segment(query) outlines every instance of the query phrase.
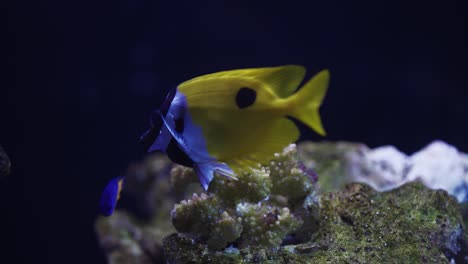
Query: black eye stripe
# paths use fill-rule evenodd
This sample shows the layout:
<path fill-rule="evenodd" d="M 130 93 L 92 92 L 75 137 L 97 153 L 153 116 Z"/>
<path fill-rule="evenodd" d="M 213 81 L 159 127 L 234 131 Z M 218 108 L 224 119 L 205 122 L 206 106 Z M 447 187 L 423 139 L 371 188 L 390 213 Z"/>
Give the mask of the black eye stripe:
<path fill-rule="evenodd" d="M 236 103 L 239 108 L 242 109 L 247 107 L 250 106 L 255 103 L 256 97 L 256 91 L 250 88 L 246 87 L 241 87 L 243 88 L 240 88 L 236 96 Z"/>
<path fill-rule="evenodd" d="M 174 162 L 181 165 L 188 167 L 193 167 L 194 161 L 182 150 L 180 146 L 174 138 L 172 137 L 168 146 L 167 150 L 167 154 L 170 159 Z"/>
<path fill-rule="evenodd" d="M 184 119 L 182 118 L 176 118 L 178 119 L 174 119 L 175 124 L 175 128 L 176 132 L 181 133 L 183 133 L 184 129 Z"/>

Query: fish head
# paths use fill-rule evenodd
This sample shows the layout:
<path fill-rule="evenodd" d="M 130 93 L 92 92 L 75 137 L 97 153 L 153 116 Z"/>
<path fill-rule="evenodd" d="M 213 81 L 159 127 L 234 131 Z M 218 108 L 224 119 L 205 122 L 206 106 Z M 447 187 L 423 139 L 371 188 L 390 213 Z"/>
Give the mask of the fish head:
<path fill-rule="evenodd" d="M 166 149 L 171 139 L 171 135 L 165 126 L 164 126 L 162 118 L 164 118 L 168 113 L 173 104 L 172 103 L 176 94 L 176 90 L 174 87 L 169 93 L 161 105 L 159 109 L 153 111 L 150 117 L 150 128 L 140 137 L 140 141 L 148 152 L 160 151 L 165 152 Z"/>

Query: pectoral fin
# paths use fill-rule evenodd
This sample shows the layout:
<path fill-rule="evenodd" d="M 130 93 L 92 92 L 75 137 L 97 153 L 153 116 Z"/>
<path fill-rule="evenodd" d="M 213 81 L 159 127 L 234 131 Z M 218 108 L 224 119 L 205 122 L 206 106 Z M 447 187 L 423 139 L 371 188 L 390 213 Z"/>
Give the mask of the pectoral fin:
<path fill-rule="evenodd" d="M 200 180 L 201 184 L 205 191 L 207 191 L 210 183 L 213 179 L 214 175 L 214 172 L 218 173 L 223 176 L 236 180 L 234 171 L 226 164 L 221 162 L 209 162 L 207 163 L 202 163 L 196 164 L 194 165 L 194 169 Z"/>

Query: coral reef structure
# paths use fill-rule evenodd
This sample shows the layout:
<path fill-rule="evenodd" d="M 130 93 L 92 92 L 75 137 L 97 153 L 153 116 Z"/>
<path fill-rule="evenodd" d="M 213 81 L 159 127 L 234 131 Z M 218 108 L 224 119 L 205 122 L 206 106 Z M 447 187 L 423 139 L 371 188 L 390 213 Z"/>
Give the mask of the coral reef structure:
<path fill-rule="evenodd" d="M 127 210 L 119 209 L 109 218 L 99 217 L 96 224 L 99 240 L 111 263 L 357 263 L 468 263 L 468 249 L 466 227 L 468 203 L 460 203 L 465 188 L 445 188 L 449 186 L 463 186 L 450 180 L 451 185 L 437 186 L 419 176 L 437 171 L 441 178 L 456 178 L 451 174 L 465 172 L 455 168 L 464 162 L 465 154 L 452 150 L 452 166 L 440 159 L 449 158 L 448 152 L 442 157 L 437 154 L 406 156 L 390 146 L 372 150 L 361 144 L 343 142 L 307 143 L 292 145 L 275 155 L 268 164 L 257 166 L 238 175 L 238 181 L 216 176 L 207 193 L 201 189 L 197 177 L 192 169 L 170 164 L 163 156 L 151 156 L 143 162 L 131 166 L 126 176 L 127 182 L 122 199 Z M 399 181 L 401 175 L 409 175 L 413 169 L 415 182 Z M 420 161 L 438 157 L 430 165 Z M 436 142 L 436 153 L 446 148 Z M 432 145 L 427 148 L 420 153 L 432 153 Z M 348 183 L 357 181 L 369 183 Z"/>
<path fill-rule="evenodd" d="M 248 263 L 450 263 L 466 263 L 468 259 L 468 245 L 463 232 L 463 225 L 457 202 L 443 190 L 432 190 L 419 183 L 411 183 L 392 191 L 381 193 L 364 184 L 348 184 L 343 191 L 326 193 L 320 197 L 320 208 L 319 229 L 307 242 L 293 245 L 285 245 L 276 250 L 254 246 L 237 249 L 229 248 L 222 250 L 210 250 L 208 246 L 196 239 L 178 234 L 171 235 L 164 240 L 164 250 L 168 258 L 168 263 Z"/>

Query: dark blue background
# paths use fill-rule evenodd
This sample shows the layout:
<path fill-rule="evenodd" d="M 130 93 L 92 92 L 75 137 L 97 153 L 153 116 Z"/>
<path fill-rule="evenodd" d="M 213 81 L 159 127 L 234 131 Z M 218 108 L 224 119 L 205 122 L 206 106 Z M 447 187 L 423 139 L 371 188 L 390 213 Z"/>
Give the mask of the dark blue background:
<path fill-rule="evenodd" d="M 0 182 L 1 253 L 0 262 L 4 260 L 70 263 L 100 263 L 104 261 L 95 238 L 93 226 L 99 194 L 109 179 L 123 172 L 129 162 L 143 157 L 144 153 L 137 140 L 146 127 L 149 113 L 159 105 L 168 90 L 184 80 L 203 74 L 228 69 L 289 64 L 301 64 L 306 66 L 310 75 L 324 68 L 330 68 L 332 76 L 329 92 L 322 109 L 323 123 L 328 132 L 327 140 L 347 140 L 364 142 L 373 147 L 392 143 L 408 153 L 418 150 L 434 139 L 442 139 L 468 152 L 467 128 L 468 52 L 468 18 L 465 7 L 454 1 L 222 1 L 150 1 L 146 0 L 84 1 L 18 1 L 6 3 L 1 55 L 3 67 L 0 100 L 0 143 L 9 154 L 13 163 L 12 174 Z M 314 134 L 305 138 L 318 139 Z"/>

